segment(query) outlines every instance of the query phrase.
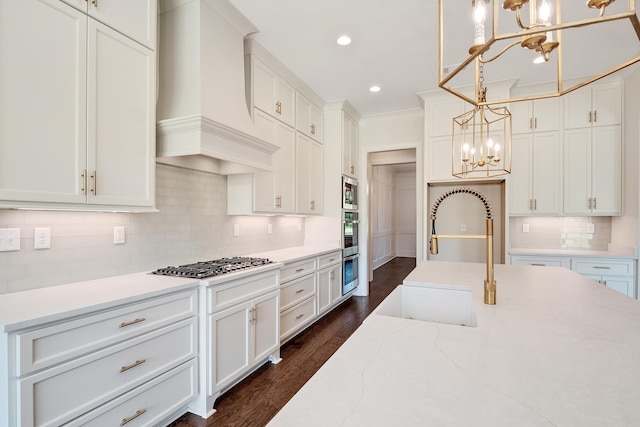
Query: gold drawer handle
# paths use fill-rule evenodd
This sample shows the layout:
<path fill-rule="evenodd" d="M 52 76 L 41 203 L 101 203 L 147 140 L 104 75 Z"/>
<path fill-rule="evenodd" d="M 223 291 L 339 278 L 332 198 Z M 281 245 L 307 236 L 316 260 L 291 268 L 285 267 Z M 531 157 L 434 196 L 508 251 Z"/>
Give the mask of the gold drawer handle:
<path fill-rule="evenodd" d="M 297 294 L 304 292 L 304 289 L 300 289 L 296 291 L 296 295 Z"/>
<path fill-rule="evenodd" d="M 303 317 L 304 317 L 304 314 L 299 314 L 301 315 L 296 316 L 296 320 L 298 320 Z"/>
<path fill-rule="evenodd" d="M 138 318 L 134 320 L 129 322 L 124 322 L 119 325 L 120 328 L 122 328 L 138 323 L 142 322 L 146 320 L 146 318 Z"/>
<path fill-rule="evenodd" d="M 300 272 L 304 271 L 304 268 L 300 268 L 302 269 L 296 269 L 296 272 Z"/>
<path fill-rule="evenodd" d="M 120 372 L 122 373 L 126 371 L 142 364 L 146 362 L 146 359 L 139 359 L 141 360 L 136 360 L 133 364 L 126 366 L 121 367 Z"/>
<path fill-rule="evenodd" d="M 143 409 L 141 410 L 136 411 L 136 413 L 130 417 L 122 419 L 120 426 L 123 426 L 133 420 L 145 413 L 146 413 L 147 409 Z"/>
<path fill-rule="evenodd" d="M 332 258 L 328 261 L 331 262 L 335 261 L 335 258 Z"/>

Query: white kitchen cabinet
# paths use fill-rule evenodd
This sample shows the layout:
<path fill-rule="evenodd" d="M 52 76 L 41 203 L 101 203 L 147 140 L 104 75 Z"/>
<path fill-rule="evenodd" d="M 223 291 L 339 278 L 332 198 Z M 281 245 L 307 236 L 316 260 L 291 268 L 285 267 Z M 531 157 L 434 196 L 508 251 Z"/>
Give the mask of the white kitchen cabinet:
<path fill-rule="evenodd" d="M 135 1 L 127 0 L 61 0 L 97 20 L 153 50 L 156 48 L 157 22 L 157 0 L 139 0 Z"/>
<path fill-rule="evenodd" d="M 619 125 L 565 130 L 564 135 L 564 213 L 568 215 L 617 215 L 622 213 L 622 149 L 621 130 Z"/>
<path fill-rule="evenodd" d="M 512 170 L 509 176 L 509 215 L 554 215 L 562 213 L 562 152 L 560 136 L 560 132 L 537 132 L 514 135 L 512 139 Z"/>
<path fill-rule="evenodd" d="M 280 311 L 279 269 L 272 269 L 263 272 L 253 273 L 243 277 L 219 283 L 215 280 L 203 287 L 201 295 L 207 311 L 200 324 L 201 371 L 200 376 L 200 396 L 190 405 L 192 411 L 205 418 L 213 414 L 215 401 L 218 397 L 267 360 L 277 364 L 280 360 L 279 347 Z"/>
<path fill-rule="evenodd" d="M 305 97 L 300 92 L 296 92 L 297 96 L 296 103 L 296 129 L 312 139 L 320 143 L 323 143 L 323 113 L 320 108 Z"/>
<path fill-rule="evenodd" d="M 430 100 L 425 107 L 427 116 L 427 132 L 429 138 L 442 137 L 446 136 L 451 137 L 453 128 L 453 119 L 469 110 L 473 106 L 452 95 L 447 95 L 444 97 L 439 97 Z"/>
<path fill-rule="evenodd" d="M 591 84 L 564 95 L 564 129 L 571 129 L 600 126 L 619 125 L 622 121 L 622 83 L 618 81 L 614 81 L 606 83 Z"/>
<path fill-rule="evenodd" d="M 122 421 L 138 413 L 138 423 L 152 424 L 166 418 L 195 398 L 197 391 L 197 356 L 198 352 L 197 315 L 197 291 L 190 289 L 79 315 L 75 314 L 8 333 L 8 346 L 15 351 L 8 368 L 11 387 L 14 392 L 10 399 L 8 425 L 13 426 L 93 425 L 102 426 L 106 418 Z M 154 403 L 159 398 L 158 389 L 163 389 L 164 402 L 161 406 Z M 136 406 L 135 410 L 125 404 L 130 398 Z M 62 289 L 61 297 L 68 297 Z"/>
<path fill-rule="evenodd" d="M 319 257 L 318 262 L 317 283 L 318 289 L 317 296 L 318 314 L 321 315 L 330 310 L 342 297 L 342 273 L 341 252 L 335 252 Z"/>
<path fill-rule="evenodd" d="M 272 156 L 273 172 L 257 172 L 253 174 L 244 174 L 228 175 L 227 180 L 227 215 L 247 215 L 259 213 L 272 213 L 289 214 L 295 212 L 295 190 L 296 186 L 295 175 L 295 166 L 296 158 L 295 154 L 296 134 L 293 128 L 256 109 L 254 113 L 254 121 L 259 132 L 267 137 L 267 141 L 280 147 Z"/>
<path fill-rule="evenodd" d="M 60 1 L 43 0 L 30 2 L 1 2 L 0 7 L 0 40 L 21 40 L 0 45 L 0 62 L 15 64 L 0 73 L 0 160 L 0 207 L 28 207 L 105 208 L 112 207 L 153 208 L 155 187 L 155 52 L 139 44 Z"/>
<path fill-rule="evenodd" d="M 280 305 L 280 342 L 284 343 L 298 332 L 315 320 L 317 316 L 317 305 L 316 301 L 317 291 L 317 256 L 307 258 L 286 263 L 281 271 L 280 292 L 281 296 Z"/>
<path fill-rule="evenodd" d="M 292 127 L 295 127 L 295 104 L 296 92 L 294 88 L 274 71 L 254 56 L 251 57 L 252 71 L 251 85 L 252 83 L 251 95 L 253 98 L 253 106 L 276 118 Z"/>
<path fill-rule="evenodd" d="M 633 298 L 635 289 L 635 260 L 621 260 L 598 258 L 591 258 L 587 259 L 571 259 L 571 269 L 604 285 L 628 296 Z"/>
<path fill-rule="evenodd" d="M 551 98 L 516 102 L 510 104 L 509 109 L 512 116 L 512 134 L 518 134 L 536 132 L 561 131 L 562 105 L 562 99 L 555 97 Z"/>
<path fill-rule="evenodd" d="M 358 123 L 343 111 L 342 116 L 342 172 L 343 174 L 357 179 L 358 175 L 359 135 L 358 128 Z"/>
<path fill-rule="evenodd" d="M 319 215 L 323 213 L 323 169 L 324 165 L 323 146 L 298 132 L 296 136 L 296 213 L 307 214 L 317 214 Z"/>

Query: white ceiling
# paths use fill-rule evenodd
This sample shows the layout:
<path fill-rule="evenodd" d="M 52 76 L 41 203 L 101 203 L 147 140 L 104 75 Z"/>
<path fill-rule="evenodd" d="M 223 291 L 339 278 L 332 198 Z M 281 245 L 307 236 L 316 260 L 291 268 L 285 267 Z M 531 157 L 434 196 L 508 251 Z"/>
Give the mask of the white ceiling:
<path fill-rule="evenodd" d="M 233 5 L 260 30 L 253 37 L 327 102 L 346 99 L 364 116 L 419 107 L 417 94 L 438 90 L 438 0 L 402 0 L 398 2 L 381 0 L 229 0 Z M 564 79 L 597 74 L 637 55 L 640 45 L 628 19 L 563 32 Z M 555 60 L 534 69 L 531 52 L 516 46 L 506 55 L 488 66 L 485 71 L 487 82 L 514 79 L 522 86 L 553 80 L 556 68 Z M 444 65 L 457 65 L 465 59 L 472 40 L 471 0 L 445 0 L 445 50 Z M 586 1 L 566 0 L 561 8 L 564 21 L 594 17 L 598 13 L 585 7 Z M 456 87 L 468 85 L 473 81 L 473 73 L 466 70 L 451 84 Z M 607 15 L 626 10 L 628 2 L 620 0 L 607 9 Z M 348 47 L 338 46 L 335 41 L 340 34 L 349 34 L 354 42 Z M 501 11 L 500 24 L 513 22 L 513 12 Z M 370 93 L 367 89 L 373 85 L 382 86 L 380 93 Z M 496 45 L 489 50 L 493 55 L 501 49 Z"/>

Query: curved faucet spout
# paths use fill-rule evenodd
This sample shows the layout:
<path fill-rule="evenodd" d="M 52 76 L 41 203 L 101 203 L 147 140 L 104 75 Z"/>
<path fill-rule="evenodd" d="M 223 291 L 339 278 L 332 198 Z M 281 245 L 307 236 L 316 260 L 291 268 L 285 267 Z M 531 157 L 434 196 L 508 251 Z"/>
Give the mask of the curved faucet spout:
<path fill-rule="evenodd" d="M 493 223 L 491 207 L 485 196 L 472 188 L 459 187 L 450 190 L 440 196 L 434 204 L 431 213 L 432 228 L 430 242 L 430 250 L 431 254 L 438 254 L 438 238 L 481 238 L 486 239 L 486 272 L 487 276 L 484 282 L 484 303 L 492 305 L 496 303 L 496 283 L 494 279 L 493 244 Z M 486 213 L 486 234 L 483 236 L 457 235 L 437 235 L 435 225 L 437 211 L 441 203 L 448 197 L 457 194 L 468 194 L 476 197 L 483 203 Z"/>

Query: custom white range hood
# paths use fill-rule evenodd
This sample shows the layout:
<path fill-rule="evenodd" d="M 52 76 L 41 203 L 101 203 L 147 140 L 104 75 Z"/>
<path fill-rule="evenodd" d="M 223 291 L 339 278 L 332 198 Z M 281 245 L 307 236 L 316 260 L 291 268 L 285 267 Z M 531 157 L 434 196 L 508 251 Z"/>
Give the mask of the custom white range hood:
<path fill-rule="evenodd" d="M 160 0 L 159 75 L 159 89 L 157 109 L 157 157 L 159 162 L 222 174 L 248 173 L 257 170 L 272 170 L 271 156 L 279 147 L 267 141 L 268 135 L 261 136 L 256 129 L 250 115 L 245 94 L 245 76 L 244 37 L 258 30 L 226 0 Z"/>

